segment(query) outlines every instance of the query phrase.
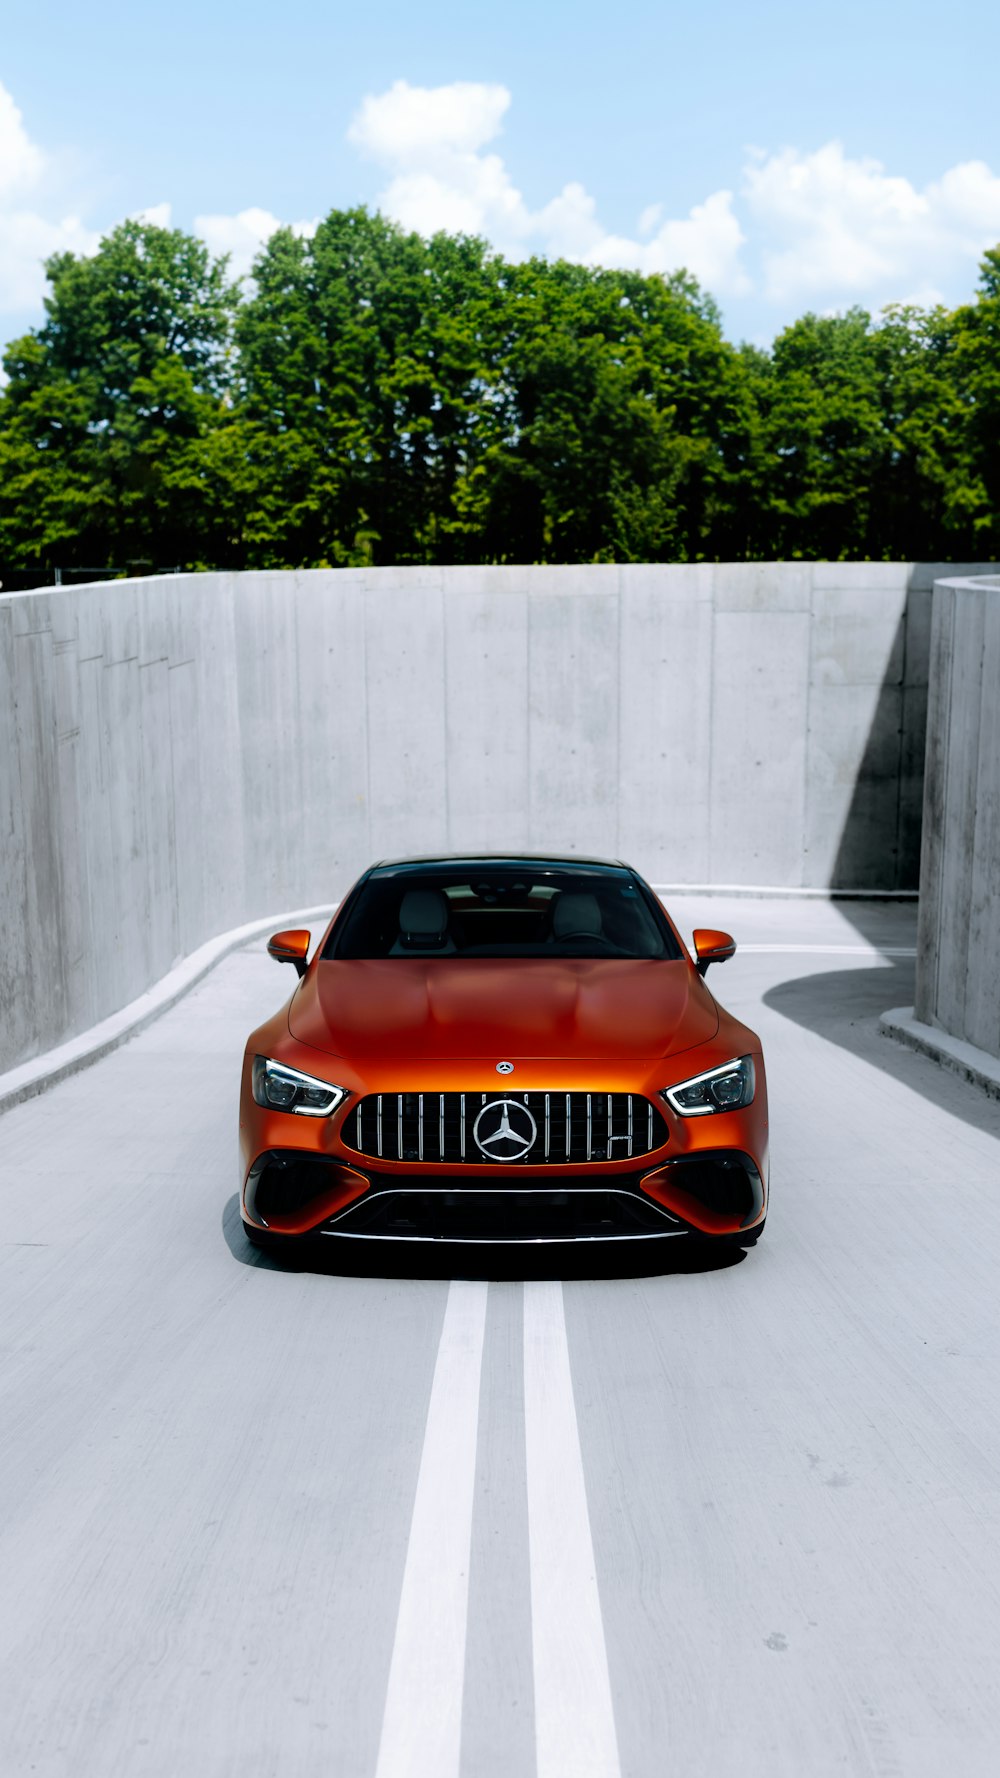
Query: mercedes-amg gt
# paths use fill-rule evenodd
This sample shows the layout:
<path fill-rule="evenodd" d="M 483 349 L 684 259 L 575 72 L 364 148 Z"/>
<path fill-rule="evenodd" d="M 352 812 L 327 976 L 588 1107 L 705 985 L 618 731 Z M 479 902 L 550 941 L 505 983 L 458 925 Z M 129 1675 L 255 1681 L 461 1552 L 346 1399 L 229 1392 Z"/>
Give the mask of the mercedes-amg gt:
<path fill-rule="evenodd" d="M 767 1205 L 767 1104 L 761 1041 L 717 1002 L 704 980 L 707 968 L 734 955 L 735 941 L 723 931 L 696 929 L 691 951 L 652 890 L 628 865 L 574 857 L 458 856 L 382 862 L 365 872 L 338 909 L 310 960 L 308 930 L 280 931 L 267 946 L 273 958 L 293 965 L 299 978 L 288 1004 L 249 1037 L 243 1067 L 240 1118 L 240 1202 L 245 1231 L 252 1243 L 286 1251 L 316 1237 L 509 1242 L 684 1238 L 753 1246 L 763 1229 Z"/>

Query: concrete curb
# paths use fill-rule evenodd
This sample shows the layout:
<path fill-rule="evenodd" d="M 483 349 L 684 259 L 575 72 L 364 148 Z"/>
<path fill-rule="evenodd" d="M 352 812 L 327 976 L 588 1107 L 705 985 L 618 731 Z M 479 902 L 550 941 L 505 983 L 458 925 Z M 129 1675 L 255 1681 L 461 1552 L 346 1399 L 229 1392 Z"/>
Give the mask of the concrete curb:
<path fill-rule="evenodd" d="M 142 995 L 112 1015 L 72 1039 L 0 1075 L 0 1114 L 95 1062 L 129 1040 L 174 1005 L 228 954 L 263 933 L 322 919 L 325 925 L 337 903 L 271 915 L 216 936 L 183 960 Z"/>
<path fill-rule="evenodd" d="M 889 890 L 818 887 L 793 887 L 758 885 L 682 884 L 678 883 L 668 884 L 655 883 L 650 885 L 657 895 L 800 899 L 811 899 L 828 901 L 847 900 L 907 902 L 918 900 L 919 891 L 898 889 Z"/>
<path fill-rule="evenodd" d="M 879 1022 L 880 1033 L 929 1058 L 995 1098 L 1000 1098 L 1000 1060 L 979 1048 L 915 1019 L 913 1007 L 892 1008 L 881 1016 Z"/>

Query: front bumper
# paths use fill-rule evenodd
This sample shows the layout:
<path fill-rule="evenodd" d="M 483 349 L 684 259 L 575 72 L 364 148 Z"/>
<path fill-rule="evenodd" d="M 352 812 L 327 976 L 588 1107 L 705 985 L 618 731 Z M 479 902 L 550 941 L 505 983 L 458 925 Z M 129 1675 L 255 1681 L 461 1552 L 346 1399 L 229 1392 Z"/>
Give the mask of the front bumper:
<path fill-rule="evenodd" d="M 243 1188 L 243 1216 L 250 1227 L 276 1235 L 502 1243 L 597 1240 L 638 1240 L 689 1235 L 742 1238 L 760 1224 L 766 1211 L 766 1186 L 755 1160 L 741 1150 L 707 1151 L 696 1157 L 675 1159 L 644 1171 L 608 1173 L 594 1168 L 584 1175 L 526 1176 L 524 1170 L 481 1169 L 474 1175 L 376 1172 L 293 1150 L 270 1150 L 256 1158 Z"/>
<path fill-rule="evenodd" d="M 460 1157 L 446 1127 L 443 1142 L 411 1140 L 404 1125 L 400 1143 L 385 1142 L 380 1156 L 359 1150 L 357 1106 L 367 1093 L 397 1093 L 396 1080 L 414 1091 L 495 1094 L 498 1086 L 475 1060 L 450 1067 L 407 1060 L 380 1068 L 377 1080 L 283 1039 L 280 1058 L 303 1071 L 339 1080 L 350 1096 L 330 1118 L 312 1118 L 257 1105 L 252 1096 L 250 1063 L 255 1049 L 271 1054 L 275 1034 L 265 1028 L 251 1039 L 244 1065 L 240 1120 L 241 1209 L 244 1223 L 262 1237 L 346 1237 L 494 1241 L 651 1239 L 687 1235 L 750 1241 L 766 1216 L 768 1132 L 766 1085 L 760 1050 L 754 1050 L 758 1089 L 749 1107 L 698 1117 L 680 1117 L 659 1096 L 665 1070 L 662 1059 L 616 1071 L 563 1063 L 518 1061 L 518 1093 L 531 1096 L 540 1132 L 548 1129 L 544 1111 L 548 1093 L 594 1095 L 593 1152 L 588 1140 L 563 1160 L 562 1131 L 553 1110 L 551 1144 L 542 1139 L 546 1164 L 538 1164 L 539 1150 L 517 1164 Z M 655 1112 L 648 1153 L 637 1140 L 625 1154 L 620 1135 L 611 1144 L 596 1115 L 597 1090 L 649 1100 Z M 719 1061 L 725 1037 L 715 1049 L 687 1053 L 684 1066 L 690 1074 Z M 628 1127 L 616 1101 L 613 1122 L 616 1132 Z"/>

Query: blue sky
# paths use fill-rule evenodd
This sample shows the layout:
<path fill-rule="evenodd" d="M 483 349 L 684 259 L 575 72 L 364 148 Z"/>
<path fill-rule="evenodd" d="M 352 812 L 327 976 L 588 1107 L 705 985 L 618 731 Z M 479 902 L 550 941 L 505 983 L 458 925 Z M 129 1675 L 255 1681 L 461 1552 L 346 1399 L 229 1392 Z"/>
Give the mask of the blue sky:
<path fill-rule="evenodd" d="M 277 221 L 308 228 L 331 207 L 366 201 L 427 232 L 437 226 L 473 227 L 511 254 L 543 252 L 662 271 L 686 263 L 719 300 L 728 333 L 765 342 L 798 313 L 894 300 L 959 301 L 973 293 L 981 250 L 1000 241 L 1000 5 L 968 0 L 946 7 L 921 0 L 840 0 L 837 5 L 771 0 L 710 5 L 506 0 L 503 6 L 314 4 L 314 0 L 156 5 L 6 0 L 0 43 L 0 340 L 40 320 L 40 257 L 62 245 L 84 252 L 122 216 L 144 212 L 200 232 L 241 270 Z"/>

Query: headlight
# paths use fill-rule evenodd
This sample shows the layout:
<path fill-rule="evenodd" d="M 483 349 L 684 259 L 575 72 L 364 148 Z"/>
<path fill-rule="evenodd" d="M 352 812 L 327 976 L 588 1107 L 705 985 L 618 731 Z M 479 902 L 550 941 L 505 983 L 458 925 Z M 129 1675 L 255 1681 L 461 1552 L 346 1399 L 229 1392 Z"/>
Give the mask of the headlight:
<path fill-rule="evenodd" d="M 322 1081 L 282 1064 L 257 1055 L 252 1063 L 252 1092 L 257 1104 L 267 1108 L 278 1109 L 316 1117 L 328 1116 L 335 1111 L 348 1095 L 346 1089 Z"/>
<path fill-rule="evenodd" d="M 752 1102 L 755 1090 L 755 1072 L 752 1056 L 746 1056 L 696 1076 L 678 1085 L 661 1090 L 661 1094 L 674 1111 L 683 1116 L 695 1116 L 743 1108 Z"/>

